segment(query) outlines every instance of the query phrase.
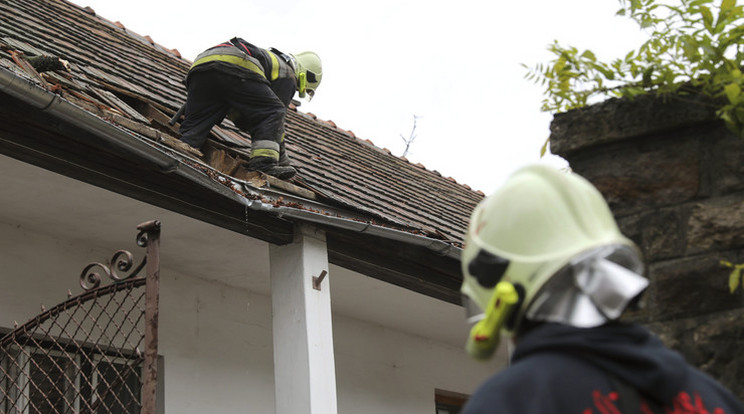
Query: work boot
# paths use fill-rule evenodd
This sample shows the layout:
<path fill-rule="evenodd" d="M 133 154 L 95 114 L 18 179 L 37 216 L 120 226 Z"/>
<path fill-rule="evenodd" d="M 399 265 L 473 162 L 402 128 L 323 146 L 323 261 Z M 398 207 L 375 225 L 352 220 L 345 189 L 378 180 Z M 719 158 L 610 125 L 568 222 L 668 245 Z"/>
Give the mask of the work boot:
<path fill-rule="evenodd" d="M 249 159 L 247 166 L 248 170 L 255 171 L 259 171 L 283 180 L 287 180 L 291 178 L 296 174 L 296 170 L 290 166 L 282 166 L 277 164 L 277 161 L 269 157 L 258 156 Z"/>

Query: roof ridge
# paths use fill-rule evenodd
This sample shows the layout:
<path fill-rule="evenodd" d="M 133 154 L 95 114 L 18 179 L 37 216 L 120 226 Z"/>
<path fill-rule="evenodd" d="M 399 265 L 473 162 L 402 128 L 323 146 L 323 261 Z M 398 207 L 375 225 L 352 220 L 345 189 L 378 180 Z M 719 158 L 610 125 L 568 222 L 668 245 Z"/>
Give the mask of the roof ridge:
<path fill-rule="evenodd" d="M 167 52 L 180 59 L 186 60 L 177 49 L 171 49 L 156 42 L 148 35 L 142 35 L 130 29 L 127 29 L 125 25 L 119 21 L 112 21 L 102 16 L 97 14 L 95 10 L 89 6 L 83 7 L 75 3 L 68 1 L 72 5 L 79 8 L 84 12 L 99 19 L 104 23 L 123 31 L 128 34 L 133 38 L 156 48 L 156 50 Z"/>
<path fill-rule="evenodd" d="M 377 146 L 374 142 L 369 139 L 363 139 L 357 136 L 353 131 L 340 128 L 334 121 L 321 119 L 311 112 L 302 112 L 295 104 L 290 104 L 290 109 L 304 117 L 315 121 L 319 123 L 330 127 L 336 131 L 344 134 L 355 140 L 361 144 L 406 162 L 408 164 L 434 174 L 447 180 L 463 187 L 470 191 L 473 191 L 481 195 L 486 196 L 481 190 L 475 190 L 470 186 L 464 183 L 460 183 L 454 178 L 450 176 L 446 177 L 436 170 L 431 170 L 421 163 L 413 163 L 404 156 L 398 156 L 392 153 L 392 151 L 387 148 Z"/>

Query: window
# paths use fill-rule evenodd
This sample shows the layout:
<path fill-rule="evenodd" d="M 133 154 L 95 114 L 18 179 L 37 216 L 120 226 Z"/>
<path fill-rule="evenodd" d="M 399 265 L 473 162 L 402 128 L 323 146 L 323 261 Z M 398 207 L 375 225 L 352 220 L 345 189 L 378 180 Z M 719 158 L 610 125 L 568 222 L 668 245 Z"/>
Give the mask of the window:
<path fill-rule="evenodd" d="M 90 413 L 103 413 L 132 414 L 140 412 L 140 402 L 142 367 L 141 358 L 105 355 L 80 348 L 75 351 L 37 348 L 29 346 L 12 346 L 0 361 L 0 412 L 11 414 L 41 414 L 54 413 L 67 414 Z"/>
<path fill-rule="evenodd" d="M 439 389 L 435 389 L 435 414 L 459 414 L 462 408 L 465 404 L 469 396 L 464 394 Z"/>

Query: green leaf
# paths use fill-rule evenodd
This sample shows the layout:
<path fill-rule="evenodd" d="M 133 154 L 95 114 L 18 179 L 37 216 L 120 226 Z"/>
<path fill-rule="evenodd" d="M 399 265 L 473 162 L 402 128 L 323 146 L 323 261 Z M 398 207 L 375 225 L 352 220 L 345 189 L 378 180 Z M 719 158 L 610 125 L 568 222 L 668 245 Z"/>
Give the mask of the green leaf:
<path fill-rule="evenodd" d="M 729 277 L 729 283 L 730 293 L 734 293 L 738 287 L 740 283 L 741 275 L 741 268 L 737 266 L 734 269 L 730 274 Z"/>
<path fill-rule="evenodd" d="M 736 4 L 736 0 L 722 0 L 722 2 L 720 8 L 720 14 L 728 13 L 733 9 Z"/>
<path fill-rule="evenodd" d="M 642 83 L 644 87 L 650 85 L 652 80 L 652 76 L 654 71 L 654 67 L 649 67 L 643 72 L 642 79 Z"/>
<path fill-rule="evenodd" d="M 540 154 L 540 158 L 541 158 L 546 154 L 548 146 L 550 141 L 550 137 L 548 137 L 544 143 L 541 148 Z"/>
<path fill-rule="evenodd" d="M 712 29 L 713 23 L 713 16 L 709 8 L 705 7 L 701 7 L 700 9 L 700 13 L 702 16 L 704 25 L 707 30 L 712 32 L 713 28 Z"/>
<path fill-rule="evenodd" d="M 730 103 L 734 104 L 739 96 L 741 92 L 741 89 L 738 84 L 734 83 L 730 83 L 724 87 L 724 91 Z"/>
<path fill-rule="evenodd" d="M 596 61 L 596 57 L 594 53 L 590 50 L 585 50 L 581 55 L 582 58 L 585 58 L 591 61 Z"/>

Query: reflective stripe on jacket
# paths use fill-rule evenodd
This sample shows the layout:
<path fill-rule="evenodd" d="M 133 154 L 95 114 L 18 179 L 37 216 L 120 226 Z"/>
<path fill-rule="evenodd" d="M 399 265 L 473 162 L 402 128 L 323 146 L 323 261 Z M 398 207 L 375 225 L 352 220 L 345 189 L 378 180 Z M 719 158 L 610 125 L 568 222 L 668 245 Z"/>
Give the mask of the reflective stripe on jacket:
<path fill-rule="evenodd" d="M 255 58 L 241 51 L 235 46 L 228 44 L 223 44 L 209 49 L 198 55 L 191 67 L 190 70 L 205 63 L 216 61 L 220 61 L 236 65 L 258 74 L 266 79 L 265 71 L 260 62 Z"/>
<path fill-rule="evenodd" d="M 242 50 L 234 44 L 226 42 L 217 46 L 213 47 L 198 55 L 190 69 L 202 64 L 210 62 L 219 61 L 239 66 L 257 74 L 270 81 L 274 81 L 281 77 L 288 77 L 293 75 L 293 69 L 285 62 L 280 60 L 274 52 L 258 48 L 252 45 L 253 53 L 246 46 L 246 51 Z M 262 55 L 260 60 L 256 57 L 250 55 L 249 53 L 258 54 Z M 263 59 L 264 63 L 260 63 Z"/>

